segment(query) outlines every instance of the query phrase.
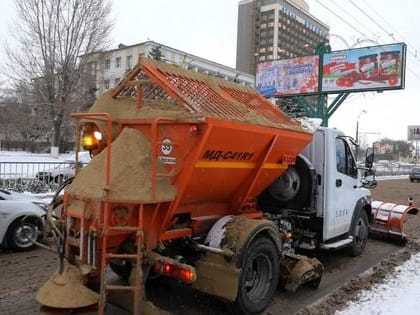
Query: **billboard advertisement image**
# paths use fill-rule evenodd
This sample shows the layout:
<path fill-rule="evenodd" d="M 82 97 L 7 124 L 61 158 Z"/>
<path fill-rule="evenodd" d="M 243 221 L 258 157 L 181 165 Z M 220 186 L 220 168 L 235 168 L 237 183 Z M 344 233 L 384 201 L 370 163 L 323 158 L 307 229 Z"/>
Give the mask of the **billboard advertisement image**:
<path fill-rule="evenodd" d="M 322 92 L 337 93 L 348 91 L 382 90 L 389 89 L 404 89 L 406 44 L 400 43 L 396 44 L 385 45 L 330 52 L 323 55 L 323 62 L 321 78 Z"/>
<path fill-rule="evenodd" d="M 256 70 L 256 87 L 259 93 L 267 97 L 283 96 L 288 95 L 318 93 L 319 71 L 319 56 L 315 55 L 283 60 L 274 60 L 269 62 L 259 63 Z"/>
<path fill-rule="evenodd" d="M 414 141 L 412 140 L 419 141 L 420 139 L 420 125 L 412 125 L 408 126 L 408 133 L 407 140 L 410 141 Z"/>

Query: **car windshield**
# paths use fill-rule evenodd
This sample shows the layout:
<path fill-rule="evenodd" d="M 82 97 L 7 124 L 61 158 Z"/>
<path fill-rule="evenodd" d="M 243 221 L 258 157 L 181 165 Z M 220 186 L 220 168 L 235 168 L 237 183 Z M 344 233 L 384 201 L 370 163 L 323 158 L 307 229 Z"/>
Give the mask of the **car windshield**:
<path fill-rule="evenodd" d="M 412 171 L 414 173 L 420 173 L 420 168 L 413 168 Z"/>

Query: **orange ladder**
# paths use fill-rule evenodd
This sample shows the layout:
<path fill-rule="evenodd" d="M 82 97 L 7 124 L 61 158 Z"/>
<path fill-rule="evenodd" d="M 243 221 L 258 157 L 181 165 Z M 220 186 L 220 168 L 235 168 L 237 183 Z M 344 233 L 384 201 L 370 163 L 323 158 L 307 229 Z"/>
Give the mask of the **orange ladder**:
<path fill-rule="evenodd" d="M 143 231 L 143 204 L 140 204 L 138 211 L 138 226 L 109 226 L 109 214 L 110 210 L 109 203 L 105 201 L 104 214 L 104 218 L 102 234 L 102 247 L 101 256 L 100 279 L 100 291 L 98 307 L 98 314 L 105 315 L 106 297 L 108 291 L 129 291 L 133 292 L 133 314 L 140 315 L 140 299 L 142 299 L 142 284 L 143 280 L 142 265 L 142 254 L 144 234 Z M 133 270 L 135 272 L 134 283 L 130 283 L 128 286 L 124 285 L 113 285 L 107 284 L 105 275 L 107 266 L 110 259 L 122 259 L 133 260 L 135 263 Z M 136 232 L 136 247 L 137 249 L 135 254 L 116 254 L 107 252 L 107 242 L 109 233 L 113 231 L 126 232 Z"/>

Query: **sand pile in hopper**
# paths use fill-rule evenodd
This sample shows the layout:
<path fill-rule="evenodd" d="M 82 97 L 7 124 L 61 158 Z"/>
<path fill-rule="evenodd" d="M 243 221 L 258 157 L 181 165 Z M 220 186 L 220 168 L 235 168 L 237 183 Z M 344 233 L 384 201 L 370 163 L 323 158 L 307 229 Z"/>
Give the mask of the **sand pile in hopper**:
<path fill-rule="evenodd" d="M 197 112 L 190 112 L 182 106 L 170 100 L 154 100 L 146 99 L 142 101 L 140 110 L 137 106 L 133 97 L 121 96 L 112 99 L 111 92 L 107 92 L 98 97 L 98 98 L 89 111 L 89 113 L 96 113 L 105 112 L 110 114 L 114 122 L 119 119 L 154 118 L 158 117 L 171 118 L 177 120 L 186 120 L 194 122 L 202 120 L 206 117 L 221 118 L 212 113 L 207 112 L 201 109 Z M 256 111 L 252 110 L 245 105 L 232 99 L 231 102 L 235 102 L 235 107 L 245 116 L 234 120 L 239 122 L 266 126 L 279 128 L 292 129 L 296 129 L 296 126 L 284 126 L 269 120 Z M 106 122 L 88 119 L 82 121 L 93 121 L 105 130 L 106 126 Z M 210 86 L 216 91 L 221 89 L 212 82 L 216 78 L 206 78 L 206 81 L 211 81 Z M 114 136 L 116 131 L 115 127 Z"/>
<path fill-rule="evenodd" d="M 111 92 L 107 92 L 98 97 L 98 98 L 89 111 L 89 113 L 94 113 L 105 112 L 109 113 L 113 120 L 124 119 L 147 118 L 164 117 L 178 119 L 192 117 L 195 115 L 189 113 L 181 106 L 171 101 L 159 100 L 143 100 L 140 109 L 136 107 L 136 104 L 133 97 L 120 96 L 112 99 Z"/>
<path fill-rule="evenodd" d="M 110 190 L 108 199 L 112 201 L 138 201 L 149 202 L 153 201 L 151 177 L 151 147 L 149 141 L 140 131 L 130 128 L 125 128 L 112 144 L 111 149 L 111 155 Z M 75 178 L 68 190 L 72 195 L 82 195 L 93 200 L 102 200 L 105 196 L 104 185 L 105 187 L 105 174 L 107 149 L 105 149 L 91 161 L 89 165 L 80 170 L 79 174 Z M 167 178 L 158 178 L 156 184 L 156 201 L 169 201 L 174 199 L 176 195 L 176 189 Z M 158 173 L 165 173 L 163 164 L 158 161 Z"/>

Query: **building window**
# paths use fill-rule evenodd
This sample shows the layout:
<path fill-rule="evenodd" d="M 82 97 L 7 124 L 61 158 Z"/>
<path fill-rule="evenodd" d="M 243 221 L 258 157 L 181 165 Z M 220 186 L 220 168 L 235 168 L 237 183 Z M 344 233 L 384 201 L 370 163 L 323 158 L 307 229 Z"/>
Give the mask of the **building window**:
<path fill-rule="evenodd" d="M 132 67 L 132 55 L 130 55 L 126 57 L 126 69 L 131 69 Z"/>
<path fill-rule="evenodd" d="M 116 57 L 115 62 L 115 66 L 116 68 L 120 68 L 121 66 L 121 57 Z"/>
<path fill-rule="evenodd" d="M 110 88 L 110 81 L 108 80 L 104 80 L 104 88 L 105 90 Z"/>
<path fill-rule="evenodd" d="M 110 68 L 110 59 L 105 59 L 105 70 L 109 70 Z"/>
<path fill-rule="evenodd" d="M 114 86 L 117 86 L 119 84 L 120 80 L 120 78 L 115 78 L 114 81 Z"/>

